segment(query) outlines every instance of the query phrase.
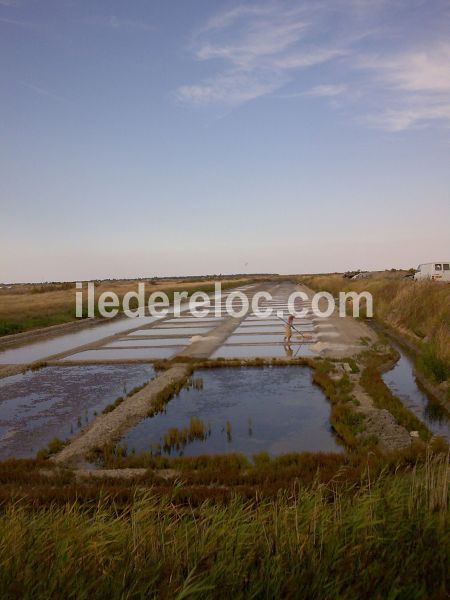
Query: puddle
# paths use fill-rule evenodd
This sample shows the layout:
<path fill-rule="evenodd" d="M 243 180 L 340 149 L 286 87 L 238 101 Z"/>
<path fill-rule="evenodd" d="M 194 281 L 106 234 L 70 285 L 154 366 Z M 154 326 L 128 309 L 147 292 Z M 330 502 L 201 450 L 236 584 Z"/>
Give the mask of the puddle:
<path fill-rule="evenodd" d="M 69 361 L 83 361 L 87 360 L 92 361 L 115 360 L 146 360 L 167 358 L 172 356 L 183 349 L 184 345 L 166 348 L 161 347 L 131 348 L 122 348 L 118 349 L 114 348 L 109 349 L 105 348 L 94 350 L 86 350 L 63 358 L 60 362 Z"/>
<path fill-rule="evenodd" d="M 407 355 L 396 344 L 395 347 L 401 356 L 393 369 L 383 374 L 383 381 L 399 399 L 400 398 L 404 405 L 423 422 L 433 434 L 443 437 L 450 442 L 450 415 L 440 403 L 436 400 L 431 399 L 419 388 L 414 375 L 413 364 Z"/>
<path fill-rule="evenodd" d="M 51 440 L 56 437 L 63 440 L 79 430 L 79 424 L 83 426 L 95 416 L 94 411 L 100 413 L 105 406 L 134 388 L 150 380 L 154 373 L 153 367 L 149 365 L 119 365 L 101 365 L 54 367 L 47 367 L 37 371 L 11 376 L 0 380 L 0 460 L 13 456 L 17 458 L 32 457 Z"/>
<path fill-rule="evenodd" d="M 230 344 L 223 345 L 212 354 L 211 358 L 292 358 L 300 356 L 318 356 L 309 348 L 308 344 L 292 343 L 286 347 L 282 344 L 276 344 L 234 345 Z"/>
<path fill-rule="evenodd" d="M 184 389 L 167 404 L 164 412 L 145 419 L 127 433 L 120 443 L 130 451 L 152 450 L 158 452 L 156 445 L 160 443 L 162 455 L 192 455 L 238 452 L 249 456 L 264 451 L 273 456 L 289 452 L 314 451 L 336 452 L 340 450 L 329 423 L 330 406 L 321 390 L 312 384 L 310 370 L 306 367 L 267 367 L 269 368 L 219 369 L 198 370 L 193 377 L 203 379 L 203 389 Z M 164 437 L 170 428 L 181 430 L 193 423 L 197 426 L 193 439 L 180 447 L 164 448 Z M 204 440 L 201 432 L 203 426 Z"/>

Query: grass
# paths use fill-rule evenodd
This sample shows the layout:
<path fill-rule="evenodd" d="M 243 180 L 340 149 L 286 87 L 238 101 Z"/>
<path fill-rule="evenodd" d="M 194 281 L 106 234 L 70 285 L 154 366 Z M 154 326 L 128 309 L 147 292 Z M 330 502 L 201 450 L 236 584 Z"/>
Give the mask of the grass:
<path fill-rule="evenodd" d="M 422 343 L 422 351 L 419 358 L 419 364 L 423 371 L 430 374 L 438 383 L 442 383 L 450 378 L 450 365 L 442 358 L 438 354 L 437 348 L 435 343 Z"/>
<path fill-rule="evenodd" d="M 357 403 L 352 393 L 353 386 L 347 374 L 341 376 L 337 375 L 333 362 L 326 360 L 314 362 L 313 382 L 321 387 L 331 404 L 330 421 L 333 428 L 337 434 L 349 449 L 355 449 L 362 446 L 376 446 L 377 440 L 372 436 L 368 436 L 364 435 L 364 418 L 362 414 L 356 412 L 353 407 Z"/>
<path fill-rule="evenodd" d="M 180 482 L 163 496 L 141 484 L 131 484 L 124 503 L 119 492 L 111 496 L 106 485 L 98 489 L 96 500 L 84 500 L 81 485 L 77 501 L 31 505 L 23 500 L 4 503 L 0 516 L 0 594 L 2 598 L 223 598 L 336 598 L 357 599 L 366 597 L 391 598 L 446 598 L 449 581 L 448 457 L 427 454 L 426 459 L 408 468 L 373 472 L 368 465 L 355 483 L 336 477 L 325 484 L 317 477 L 307 484 L 298 479 L 288 488 L 268 497 L 253 496 L 247 499 L 235 493 L 220 501 L 210 499 L 191 501 Z"/>
<path fill-rule="evenodd" d="M 372 294 L 375 318 L 414 344 L 419 352 L 419 365 L 439 383 L 449 379 L 450 375 L 450 285 L 432 281 L 417 282 L 402 279 L 402 273 L 383 272 L 366 279 L 351 281 L 338 274 L 330 275 L 318 275 L 301 277 L 302 282 L 316 290 L 326 290 L 337 296 L 340 291 L 354 291 L 359 292 L 366 290 Z"/>
<path fill-rule="evenodd" d="M 0 337 L 7 335 L 74 321 L 78 320 L 75 314 L 75 283 L 65 282 L 60 284 L 26 285 L 15 286 L 11 289 L 0 291 Z M 213 279 L 191 280 L 187 282 L 176 281 L 166 282 L 146 283 L 146 302 L 151 292 L 158 291 L 167 293 L 172 302 L 175 291 L 187 290 L 190 295 L 196 291 L 203 291 L 207 293 L 214 291 L 214 281 L 221 281 L 223 289 L 260 281 L 268 278 L 256 277 L 248 278 L 218 277 Z M 120 299 L 129 291 L 136 291 L 138 281 L 106 281 L 95 283 L 95 298 L 105 291 L 114 291 Z M 84 288 L 84 305 L 86 309 L 87 293 Z M 131 302 L 129 306 L 133 309 L 136 305 Z"/>

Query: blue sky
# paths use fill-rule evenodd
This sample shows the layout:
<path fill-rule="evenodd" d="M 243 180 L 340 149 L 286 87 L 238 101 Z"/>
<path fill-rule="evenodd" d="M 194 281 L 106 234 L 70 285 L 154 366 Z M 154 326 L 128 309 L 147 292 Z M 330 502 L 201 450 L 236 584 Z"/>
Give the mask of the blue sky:
<path fill-rule="evenodd" d="M 410 267 L 429 260 L 450 259 L 450 2 L 446 0 L 342 0 L 233 2 L 208 0 L 79 1 L 75 0 L 0 0 L 0 202 L 0 281 L 44 281 L 106 277 L 245 272 L 321 272 L 359 268 Z"/>

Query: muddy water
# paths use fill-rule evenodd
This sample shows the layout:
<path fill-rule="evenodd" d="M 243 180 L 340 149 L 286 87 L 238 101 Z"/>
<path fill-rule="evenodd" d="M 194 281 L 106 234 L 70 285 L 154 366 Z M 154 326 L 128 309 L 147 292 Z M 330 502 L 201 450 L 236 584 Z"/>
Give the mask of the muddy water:
<path fill-rule="evenodd" d="M 391 390 L 403 403 L 412 412 L 421 420 L 425 423 L 428 428 L 433 434 L 444 437 L 450 442 L 450 416 L 443 406 L 433 399 L 427 396 L 427 394 L 419 388 L 414 373 L 413 361 L 396 345 L 395 347 L 400 354 L 400 358 L 393 369 L 383 374 L 383 379 L 385 383 Z"/>
<path fill-rule="evenodd" d="M 37 451 L 47 445 L 50 440 L 56 437 L 63 440 L 75 433 L 93 417 L 95 412 L 100 413 L 106 405 L 140 385 L 150 380 L 155 372 L 150 365 L 120 365 L 111 365 L 48 367 L 35 371 L 0 379 L 0 459 L 11 457 L 34 457 Z"/>
<path fill-rule="evenodd" d="M 157 453 L 156 444 L 161 444 L 161 452 L 165 455 L 191 455 L 237 452 L 243 453 L 249 457 L 261 451 L 274 455 L 295 451 L 340 451 L 339 447 L 331 431 L 329 420 L 330 406 L 321 390 L 312 384 L 310 370 L 306 367 L 265 367 L 267 368 L 217 369 L 198 370 L 193 377 L 203 379 L 203 389 L 185 389 L 168 403 L 164 412 L 144 420 L 131 430 L 122 440 L 120 444 L 128 449 L 137 451 L 153 449 Z M 189 426 L 191 417 L 197 417 L 203 421 L 207 435 L 204 440 L 196 439 L 179 448 L 164 449 L 164 435 L 171 427 L 181 429 Z"/>

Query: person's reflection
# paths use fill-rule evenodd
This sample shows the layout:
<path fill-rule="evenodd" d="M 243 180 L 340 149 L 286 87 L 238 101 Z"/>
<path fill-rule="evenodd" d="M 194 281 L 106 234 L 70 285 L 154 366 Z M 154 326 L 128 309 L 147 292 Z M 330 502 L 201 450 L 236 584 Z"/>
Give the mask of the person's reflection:
<path fill-rule="evenodd" d="M 283 345 L 284 349 L 286 353 L 286 357 L 288 358 L 292 358 L 293 356 L 293 350 L 290 342 L 285 342 Z"/>

